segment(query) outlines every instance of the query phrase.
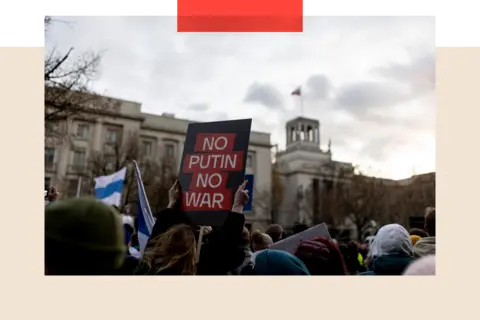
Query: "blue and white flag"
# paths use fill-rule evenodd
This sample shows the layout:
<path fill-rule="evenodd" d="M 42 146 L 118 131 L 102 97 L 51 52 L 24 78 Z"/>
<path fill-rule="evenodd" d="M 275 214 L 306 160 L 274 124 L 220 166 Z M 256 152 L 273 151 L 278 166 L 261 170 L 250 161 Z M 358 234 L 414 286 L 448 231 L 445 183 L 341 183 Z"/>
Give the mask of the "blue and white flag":
<path fill-rule="evenodd" d="M 114 205 L 119 207 L 121 202 L 121 197 L 123 190 L 126 173 L 126 168 L 122 168 L 122 169 L 115 173 L 107 176 L 102 176 L 95 178 L 95 197 L 100 200 L 109 205 Z"/>
<path fill-rule="evenodd" d="M 245 176 L 245 180 L 249 181 L 248 182 L 245 188 L 245 191 L 248 191 L 249 200 L 247 204 L 244 207 L 243 212 L 246 213 L 251 213 L 252 211 L 253 200 L 254 190 L 254 175 L 252 174 L 246 174 Z"/>
<path fill-rule="evenodd" d="M 143 253 L 149 238 L 152 232 L 153 227 L 155 223 L 155 220 L 151 212 L 142 179 L 141 174 L 136 161 L 133 161 L 135 167 L 137 180 L 138 192 L 138 238 L 140 250 L 140 255 L 144 256 Z"/>

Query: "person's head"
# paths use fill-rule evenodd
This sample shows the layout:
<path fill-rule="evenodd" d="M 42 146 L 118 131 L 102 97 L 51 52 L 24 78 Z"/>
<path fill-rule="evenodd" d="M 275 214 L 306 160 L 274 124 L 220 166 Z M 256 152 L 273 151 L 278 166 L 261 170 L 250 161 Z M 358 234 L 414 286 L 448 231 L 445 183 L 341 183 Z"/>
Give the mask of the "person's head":
<path fill-rule="evenodd" d="M 266 249 L 270 247 L 273 243 L 273 241 L 269 235 L 264 233 L 262 233 L 258 230 L 256 230 L 251 233 L 252 248 L 254 252 Z"/>
<path fill-rule="evenodd" d="M 296 234 L 297 234 L 304 231 L 308 229 L 308 226 L 306 224 L 300 223 L 295 223 L 293 227 L 293 233 Z"/>
<path fill-rule="evenodd" d="M 56 188 L 56 187 L 51 186 L 53 187 L 49 187 L 49 189 L 47 191 L 47 199 L 49 202 L 53 202 L 57 200 L 58 200 L 59 193 L 58 192 Z"/>
<path fill-rule="evenodd" d="M 383 256 L 395 255 L 406 256 L 410 257 L 413 256 L 413 247 L 411 239 L 409 234 L 405 228 L 398 224 L 389 224 L 380 228 L 373 242 L 371 247 L 370 254 L 373 258 L 377 258 Z"/>
<path fill-rule="evenodd" d="M 416 235 L 412 235 L 410 236 L 412 243 L 412 245 L 415 245 L 417 241 L 421 239 L 421 237 Z"/>
<path fill-rule="evenodd" d="M 435 217 L 435 208 L 427 208 L 425 216 L 425 229 L 428 234 L 428 236 L 434 237 L 435 235 L 435 228 L 436 224 Z"/>
<path fill-rule="evenodd" d="M 173 226 L 164 233 L 153 239 L 149 239 L 150 244 L 146 249 L 143 258 L 143 262 L 147 264 L 153 274 L 180 275 L 194 275 L 196 266 L 195 258 L 196 246 L 195 233 L 191 226 L 182 224 Z"/>
<path fill-rule="evenodd" d="M 409 230 L 409 234 L 412 236 L 417 236 L 421 238 L 427 237 L 428 235 L 426 231 L 419 228 L 413 228 Z"/>
<path fill-rule="evenodd" d="M 255 262 L 254 271 L 256 275 L 311 275 L 308 269 L 302 261 L 293 255 L 289 253 L 284 251 L 272 250 L 265 250 L 256 255 Z"/>
<path fill-rule="evenodd" d="M 436 269 L 435 256 L 433 255 L 428 255 L 419 259 L 414 262 L 405 270 L 404 275 L 410 276 L 413 275 L 435 275 L 436 273 Z"/>
<path fill-rule="evenodd" d="M 337 245 L 327 238 L 321 237 L 310 240 L 301 242 L 295 252 L 295 256 L 301 260 L 305 264 L 312 275 L 347 275 L 347 270 L 342 255 Z"/>
<path fill-rule="evenodd" d="M 274 243 L 277 242 L 282 239 L 283 233 L 283 228 L 278 224 L 271 224 L 267 229 L 265 233 L 269 235 Z"/>
<path fill-rule="evenodd" d="M 251 239 L 249 230 L 245 227 L 243 227 L 242 234 L 242 240 L 241 244 L 245 246 L 247 246 L 251 244 Z"/>
<path fill-rule="evenodd" d="M 45 208 L 45 273 L 51 275 L 108 275 L 120 268 L 126 256 L 125 234 L 121 217 L 113 208 L 93 198 L 77 198 L 65 200 L 56 201 Z"/>

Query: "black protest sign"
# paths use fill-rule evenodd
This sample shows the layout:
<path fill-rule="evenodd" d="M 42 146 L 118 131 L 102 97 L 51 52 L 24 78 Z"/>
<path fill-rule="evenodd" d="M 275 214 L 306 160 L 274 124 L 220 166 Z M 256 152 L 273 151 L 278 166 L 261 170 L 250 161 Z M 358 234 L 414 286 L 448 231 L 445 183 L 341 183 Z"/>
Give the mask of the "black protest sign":
<path fill-rule="evenodd" d="M 232 207 L 235 192 L 245 179 L 245 167 L 250 137 L 251 119 L 244 119 L 240 120 L 189 124 L 180 168 L 179 179 L 182 191 L 181 208 L 190 218 L 194 224 L 216 227 L 222 225 Z"/>

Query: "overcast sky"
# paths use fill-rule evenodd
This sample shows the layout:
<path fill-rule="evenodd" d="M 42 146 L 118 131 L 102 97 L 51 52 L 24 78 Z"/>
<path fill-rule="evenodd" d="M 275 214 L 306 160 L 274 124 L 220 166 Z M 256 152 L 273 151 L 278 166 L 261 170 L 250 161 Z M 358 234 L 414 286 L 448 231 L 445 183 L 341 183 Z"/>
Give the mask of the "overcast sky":
<path fill-rule="evenodd" d="M 298 86 L 302 86 L 304 94 L 304 115 L 319 120 L 321 124 L 321 144 L 324 149 L 331 137 L 334 160 L 356 163 L 372 174 L 393 178 L 406 178 L 414 172 L 421 173 L 435 170 L 435 21 L 433 17 L 305 17 L 304 32 L 275 34 L 259 33 L 234 34 L 230 33 L 176 33 L 176 17 L 55 17 L 70 24 L 56 23 L 46 36 L 46 47 L 66 50 L 72 45 L 77 53 L 91 50 L 104 52 L 100 76 L 93 86 L 97 91 L 114 97 L 141 102 L 143 111 L 158 114 L 165 112 L 172 113 L 177 117 L 200 121 L 211 121 L 253 117 L 253 130 L 271 133 L 272 143 L 278 143 L 282 150 L 285 146 L 285 121 L 300 115 L 299 101 L 290 94 Z"/>

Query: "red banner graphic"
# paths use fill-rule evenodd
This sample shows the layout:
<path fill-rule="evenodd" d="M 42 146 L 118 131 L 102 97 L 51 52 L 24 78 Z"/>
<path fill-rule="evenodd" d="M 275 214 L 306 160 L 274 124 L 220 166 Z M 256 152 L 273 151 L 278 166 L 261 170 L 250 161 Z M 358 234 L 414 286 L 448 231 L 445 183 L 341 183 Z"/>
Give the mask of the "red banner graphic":
<path fill-rule="evenodd" d="M 227 1 L 223 0 L 177 0 L 177 32 L 303 32 L 303 0 L 231 0 Z"/>

